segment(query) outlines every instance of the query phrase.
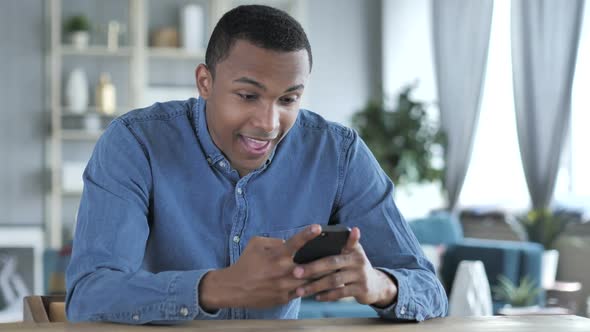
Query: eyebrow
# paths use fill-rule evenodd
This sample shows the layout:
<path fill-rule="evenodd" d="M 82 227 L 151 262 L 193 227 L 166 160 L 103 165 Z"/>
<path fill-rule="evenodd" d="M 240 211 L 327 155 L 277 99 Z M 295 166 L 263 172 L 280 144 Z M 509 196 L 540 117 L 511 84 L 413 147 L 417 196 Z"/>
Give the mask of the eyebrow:
<path fill-rule="evenodd" d="M 267 90 L 266 86 L 263 84 L 251 78 L 245 77 L 241 77 L 233 81 L 235 83 L 244 83 L 253 85 L 265 91 Z M 290 92 L 304 88 L 304 84 L 300 84 L 290 87 L 283 92 L 286 93 Z"/>

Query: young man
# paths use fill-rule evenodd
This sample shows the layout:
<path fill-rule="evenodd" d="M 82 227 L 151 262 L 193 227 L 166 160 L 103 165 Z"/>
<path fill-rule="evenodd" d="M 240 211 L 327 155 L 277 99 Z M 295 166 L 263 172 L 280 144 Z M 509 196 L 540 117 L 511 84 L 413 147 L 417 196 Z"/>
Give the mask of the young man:
<path fill-rule="evenodd" d="M 80 207 L 72 259 L 67 271 L 67 316 L 72 321 L 99 320 L 137 324 L 171 322 L 198 319 L 224 319 L 297 318 L 301 296 L 316 295 L 321 302 L 352 296 L 360 303 L 371 305 L 384 318 L 418 321 L 447 314 L 446 294 L 392 199 L 393 186 L 361 139 L 351 129 L 326 121 L 316 114 L 298 107 L 312 68 L 311 48 L 302 27 L 286 13 L 266 6 L 241 6 L 223 15 L 209 41 L 205 63 L 198 66 L 195 73 L 200 98 L 181 102 L 165 102 L 128 113 L 113 122 L 97 144 L 84 175 L 85 188 Z M 353 228 L 343 253 L 299 266 L 292 261 L 296 251 L 321 232 L 321 226 L 336 222 Z"/>

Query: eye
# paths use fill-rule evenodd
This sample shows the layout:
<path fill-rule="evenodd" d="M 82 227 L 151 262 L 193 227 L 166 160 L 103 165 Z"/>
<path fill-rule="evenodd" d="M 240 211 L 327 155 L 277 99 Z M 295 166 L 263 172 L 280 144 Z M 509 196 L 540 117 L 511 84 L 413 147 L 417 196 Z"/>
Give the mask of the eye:
<path fill-rule="evenodd" d="M 293 96 L 282 97 L 278 100 L 284 105 L 289 105 L 295 103 L 299 98 L 299 96 L 295 95 Z"/>
<path fill-rule="evenodd" d="M 253 101 L 258 99 L 258 95 L 254 94 L 242 93 L 236 93 L 242 100 L 247 101 Z"/>

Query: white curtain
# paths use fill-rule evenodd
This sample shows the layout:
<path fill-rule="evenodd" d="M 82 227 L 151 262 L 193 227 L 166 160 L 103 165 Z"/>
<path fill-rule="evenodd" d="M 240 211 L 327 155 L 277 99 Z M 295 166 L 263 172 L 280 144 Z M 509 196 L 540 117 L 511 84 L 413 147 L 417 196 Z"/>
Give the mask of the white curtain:
<path fill-rule="evenodd" d="M 475 127 L 479 116 L 480 102 L 488 51 L 493 4 L 492 0 L 432 0 L 432 13 L 434 52 L 438 91 L 438 99 L 441 116 L 441 124 L 447 136 L 447 147 L 445 159 L 446 169 L 444 179 L 449 208 L 455 208 L 465 177 L 470 159 Z"/>
<path fill-rule="evenodd" d="M 561 150 L 569 129 L 571 109 L 571 93 L 583 11 L 584 0 L 512 0 L 511 33 L 515 107 L 519 142 L 525 175 L 533 207 L 544 208 L 550 204 L 554 189 L 560 160 Z"/>

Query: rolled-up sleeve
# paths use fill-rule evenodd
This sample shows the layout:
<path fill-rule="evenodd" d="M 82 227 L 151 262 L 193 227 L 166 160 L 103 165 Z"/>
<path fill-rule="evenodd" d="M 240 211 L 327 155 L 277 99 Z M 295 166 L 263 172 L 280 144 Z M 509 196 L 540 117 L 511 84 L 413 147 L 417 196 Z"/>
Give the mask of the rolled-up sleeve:
<path fill-rule="evenodd" d="M 133 324 L 156 323 L 173 323 L 196 319 L 214 319 L 223 315 L 222 309 L 210 315 L 199 306 L 199 281 L 209 270 L 171 271 L 152 273 L 142 268 L 147 241 L 150 231 L 148 220 L 150 196 L 152 180 L 148 153 L 130 129 L 121 120 L 114 120 L 97 144 L 84 174 L 84 190 L 80 205 L 73 246 L 72 258 L 66 273 L 67 294 L 66 299 L 66 312 L 69 321 L 106 321 Z"/>
<path fill-rule="evenodd" d="M 416 238 L 399 212 L 393 200 L 394 188 L 393 184 L 381 168 L 366 145 L 355 132 L 351 131 L 350 140 L 343 147 L 344 154 L 339 171 L 342 179 L 337 198 L 335 211 L 333 217 L 341 223 L 351 227 L 358 226 L 361 231 L 361 244 L 373 266 L 388 274 L 397 283 L 398 289 L 397 300 L 386 308 L 373 307 L 380 316 L 387 319 L 420 321 L 431 318 L 447 316 L 448 302 L 445 291 L 435 273 L 432 264 L 425 258 Z"/>

